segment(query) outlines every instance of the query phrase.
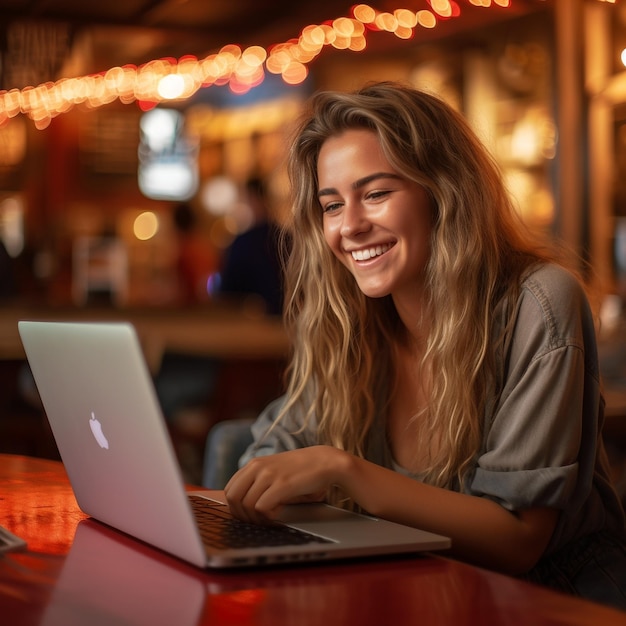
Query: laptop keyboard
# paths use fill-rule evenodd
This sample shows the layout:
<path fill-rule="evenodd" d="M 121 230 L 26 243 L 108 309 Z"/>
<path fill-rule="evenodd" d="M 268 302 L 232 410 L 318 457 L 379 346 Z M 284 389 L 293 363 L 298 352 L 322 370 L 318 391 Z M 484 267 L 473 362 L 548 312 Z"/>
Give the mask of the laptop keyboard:
<path fill-rule="evenodd" d="M 261 525 L 244 522 L 232 516 L 225 506 L 205 499 L 201 497 L 193 495 L 189 497 L 204 544 L 213 548 L 229 549 L 297 545 L 316 543 L 332 543 L 330 540 L 283 525 Z"/>

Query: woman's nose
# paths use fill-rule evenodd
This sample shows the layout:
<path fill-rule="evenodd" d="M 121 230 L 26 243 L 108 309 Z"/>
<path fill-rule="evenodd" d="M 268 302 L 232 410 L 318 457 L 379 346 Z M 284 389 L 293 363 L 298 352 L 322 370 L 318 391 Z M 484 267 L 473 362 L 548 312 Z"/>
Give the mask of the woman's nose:
<path fill-rule="evenodd" d="M 341 230 L 341 235 L 345 237 L 353 236 L 368 231 L 371 225 L 361 204 L 357 202 L 352 203 L 346 203 L 343 208 Z"/>

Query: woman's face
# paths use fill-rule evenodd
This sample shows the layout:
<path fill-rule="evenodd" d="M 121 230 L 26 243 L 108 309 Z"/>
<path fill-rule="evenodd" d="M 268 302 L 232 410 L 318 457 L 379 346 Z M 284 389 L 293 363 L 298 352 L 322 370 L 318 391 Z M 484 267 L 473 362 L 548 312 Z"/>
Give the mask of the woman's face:
<path fill-rule="evenodd" d="M 384 155 L 376 134 L 368 130 L 354 129 L 327 139 L 321 147 L 317 165 L 319 185 L 318 195 L 323 213 L 324 236 L 333 253 L 350 270 L 363 294 L 373 298 L 392 295 L 395 301 L 404 296 L 412 298 L 422 293 L 424 270 L 430 254 L 430 241 L 432 226 L 432 211 L 430 199 L 423 187 L 403 177 L 393 169 Z"/>

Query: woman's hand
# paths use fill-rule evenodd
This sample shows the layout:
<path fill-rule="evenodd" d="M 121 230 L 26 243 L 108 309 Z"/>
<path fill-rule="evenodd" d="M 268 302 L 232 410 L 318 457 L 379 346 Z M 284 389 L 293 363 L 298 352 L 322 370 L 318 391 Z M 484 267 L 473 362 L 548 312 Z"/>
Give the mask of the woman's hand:
<path fill-rule="evenodd" d="M 266 523 L 274 519 L 283 504 L 324 501 L 330 488 L 336 486 L 348 497 L 372 515 L 450 537 L 454 556 L 481 566 L 515 575 L 529 571 L 545 551 L 558 520 L 559 511 L 546 508 L 533 508 L 512 513 L 492 500 L 428 485 L 330 446 L 313 446 L 253 459 L 230 479 L 224 490 L 232 512 L 242 520 L 257 523 Z"/>
<path fill-rule="evenodd" d="M 276 517 L 282 505 L 307 502 L 319 502 L 324 500 L 330 488 L 338 482 L 348 454 L 330 446 L 315 446 L 254 458 L 231 478 L 224 490 L 230 508 L 235 516 L 245 521 L 257 523 L 266 523 Z"/>

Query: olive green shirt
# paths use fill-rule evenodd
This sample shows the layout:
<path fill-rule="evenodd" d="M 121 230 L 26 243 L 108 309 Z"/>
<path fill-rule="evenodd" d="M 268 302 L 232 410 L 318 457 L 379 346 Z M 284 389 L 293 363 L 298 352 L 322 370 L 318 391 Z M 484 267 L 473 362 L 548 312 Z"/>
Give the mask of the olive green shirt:
<path fill-rule="evenodd" d="M 489 400 L 485 411 L 482 444 L 463 487 L 464 493 L 492 499 L 511 511 L 540 507 L 558 508 L 561 514 L 547 551 L 549 553 L 586 534 L 605 529 L 624 534 L 624 517 L 619 500 L 609 480 L 608 464 L 601 435 L 604 413 L 604 402 L 601 392 L 594 322 L 584 291 L 573 275 L 555 265 L 542 265 L 525 279 L 517 301 L 499 306 L 493 337 L 500 337 L 510 317 L 514 319 L 496 356 L 498 394 Z M 302 416 L 290 413 L 265 437 L 284 400 L 284 396 L 270 404 L 253 426 L 255 441 L 241 459 L 240 466 L 253 457 L 317 444 L 315 424 L 313 420 L 302 428 Z M 370 434 L 367 459 L 382 466 L 407 473 L 394 462 L 386 435 L 384 415 L 380 415 Z"/>

